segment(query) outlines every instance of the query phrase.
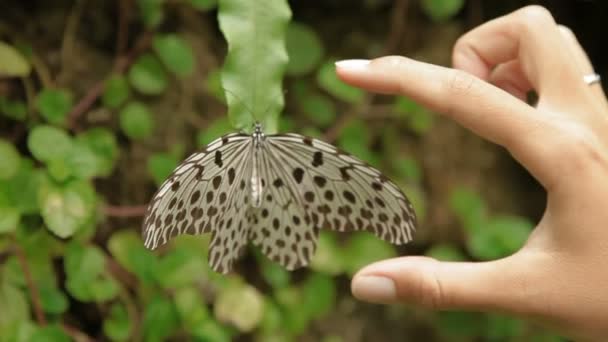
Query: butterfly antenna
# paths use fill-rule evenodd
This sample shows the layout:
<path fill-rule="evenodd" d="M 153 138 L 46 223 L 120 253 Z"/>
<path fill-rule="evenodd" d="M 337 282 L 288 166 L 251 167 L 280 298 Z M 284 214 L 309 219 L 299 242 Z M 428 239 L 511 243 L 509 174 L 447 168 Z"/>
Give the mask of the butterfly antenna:
<path fill-rule="evenodd" d="M 221 88 L 225 91 L 224 92 L 231 95 L 239 101 L 247 111 L 254 119 L 257 123 L 259 121 L 256 116 L 254 112 L 248 107 L 245 101 L 244 101 L 235 93 L 226 88 Z"/>

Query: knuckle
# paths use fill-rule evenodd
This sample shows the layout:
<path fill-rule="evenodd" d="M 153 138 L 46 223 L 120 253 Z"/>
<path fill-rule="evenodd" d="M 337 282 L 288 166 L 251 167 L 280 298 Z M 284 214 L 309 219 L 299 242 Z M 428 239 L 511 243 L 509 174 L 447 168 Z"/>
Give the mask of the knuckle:
<path fill-rule="evenodd" d="M 598 138 L 591 130 L 584 128 L 576 128 L 564 131 L 553 146 L 553 157 L 557 160 L 561 160 L 565 167 L 583 172 L 601 165 L 603 168 L 608 168 L 608 159 L 603 151 L 605 150 Z"/>
<path fill-rule="evenodd" d="M 451 69 L 448 73 L 447 77 L 445 78 L 444 91 L 448 97 L 460 97 L 469 94 L 473 88 L 476 81 L 476 78 L 472 75 L 464 71 L 456 69 Z"/>
<path fill-rule="evenodd" d="M 551 13 L 545 8 L 539 5 L 531 5 L 521 9 L 518 13 L 518 22 L 521 27 L 526 31 L 545 30 L 547 27 L 547 25 L 555 25 L 554 19 Z"/>
<path fill-rule="evenodd" d="M 414 293 L 414 296 L 417 300 L 419 304 L 427 308 L 435 310 L 447 307 L 446 299 L 440 279 L 437 274 L 437 272 L 423 272 L 417 279 L 419 280 Z M 435 267 L 439 267 L 438 263 Z"/>
<path fill-rule="evenodd" d="M 391 55 L 391 56 L 382 57 L 375 60 L 373 63 L 377 63 L 381 64 L 389 70 L 398 70 L 406 66 L 407 62 L 408 64 L 410 60 L 404 57 L 395 55 Z"/>

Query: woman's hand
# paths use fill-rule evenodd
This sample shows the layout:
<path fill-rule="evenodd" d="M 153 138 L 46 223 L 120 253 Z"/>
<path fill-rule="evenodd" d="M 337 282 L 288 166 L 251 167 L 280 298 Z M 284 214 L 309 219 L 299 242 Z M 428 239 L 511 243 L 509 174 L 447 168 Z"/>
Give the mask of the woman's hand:
<path fill-rule="evenodd" d="M 531 6 L 491 21 L 464 35 L 456 44 L 453 53 L 454 70 L 401 57 L 384 57 L 370 61 L 352 60 L 337 63 L 337 74 L 347 83 L 376 92 L 404 95 L 456 121 L 482 137 L 503 146 L 541 182 L 548 192 L 546 211 L 524 247 L 512 256 L 496 261 L 475 263 L 441 262 L 425 257 L 403 257 L 371 264 L 360 271 L 352 280 L 352 292 L 360 299 L 383 303 L 413 303 L 437 309 L 462 309 L 500 311 L 538 319 L 572 337 L 595 340 L 608 339 L 608 105 L 599 84 L 587 85 L 582 76 L 593 73 L 591 64 L 572 33 L 567 28 L 557 25 L 548 11 L 541 7 Z M 535 89 L 540 98 L 535 108 L 524 102 L 526 92 Z"/>

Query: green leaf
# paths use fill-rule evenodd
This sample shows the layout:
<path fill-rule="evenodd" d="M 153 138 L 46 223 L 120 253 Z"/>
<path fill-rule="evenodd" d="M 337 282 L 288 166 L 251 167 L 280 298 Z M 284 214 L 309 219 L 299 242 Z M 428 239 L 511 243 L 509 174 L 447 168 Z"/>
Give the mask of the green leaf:
<path fill-rule="evenodd" d="M 1 328 L 11 323 L 26 320 L 29 318 L 29 306 L 23 291 L 12 284 L 1 278 L 0 279 L 0 307 L 5 308 L 0 311 L 0 328 Z"/>
<path fill-rule="evenodd" d="M 163 7 L 162 7 L 164 0 L 137 0 L 137 4 L 144 23 L 149 28 L 153 28 L 157 26 L 162 22 L 164 14 L 163 13 Z"/>
<path fill-rule="evenodd" d="M 329 313 L 334 306 L 336 295 L 336 289 L 332 278 L 329 276 L 316 273 L 310 275 L 303 285 L 303 302 L 304 308 L 312 318 L 320 318 Z"/>
<path fill-rule="evenodd" d="M 228 43 L 228 52 L 222 70 L 222 86 L 228 90 L 227 99 L 229 110 L 229 117 L 235 129 L 250 129 L 255 121 L 262 123 L 267 133 L 275 133 L 278 126 L 278 118 L 284 104 L 281 82 L 288 58 L 285 46 L 285 34 L 291 14 L 287 1 L 283 0 L 268 1 L 260 0 L 243 1 L 239 0 L 219 0 L 219 19 L 220 27 Z"/>
<path fill-rule="evenodd" d="M 219 0 L 190 0 L 191 5 L 195 8 L 199 10 L 207 11 L 217 7 L 217 1 Z"/>
<path fill-rule="evenodd" d="M 148 160 L 147 167 L 148 171 L 152 176 L 154 180 L 156 185 L 162 184 L 165 180 L 177 166 L 179 162 L 173 155 L 166 153 L 156 153 L 151 156 Z"/>
<path fill-rule="evenodd" d="M 320 68 L 317 75 L 317 82 L 319 86 L 330 94 L 339 99 L 346 102 L 357 104 L 362 102 L 364 98 L 364 92 L 360 89 L 348 85 L 341 81 L 336 75 L 334 61 L 331 60 L 324 63 Z"/>
<path fill-rule="evenodd" d="M 334 103 L 328 97 L 318 94 L 311 94 L 303 97 L 300 102 L 303 111 L 314 124 L 323 127 L 327 127 L 334 121 L 337 115 Z"/>
<path fill-rule="evenodd" d="M 175 249 L 162 257 L 155 269 L 161 286 L 167 289 L 172 289 L 182 287 L 193 283 L 201 278 L 202 274 L 200 270 L 205 268 L 206 260 L 197 257 L 191 250 L 185 249 Z"/>
<path fill-rule="evenodd" d="M 102 251 L 94 246 L 83 246 L 78 242 L 73 241 L 66 248 L 64 264 L 66 273 L 69 278 L 77 278 L 86 281 L 91 281 L 97 278 L 105 269 L 105 257 Z"/>
<path fill-rule="evenodd" d="M 226 117 L 220 117 L 212 122 L 206 129 L 199 132 L 197 136 L 197 141 L 198 145 L 202 147 L 205 146 L 214 140 L 227 133 L 233 130 L 229 121 Z"/>
<path fill-rule="evenodd" d="M 15 147 L 9 142 L 3 139 L 0 139 L 0 160 L 2 161 L 0 164 L 0 180 L 13 178 L 19 169 L 20 165 L 20 157 L 19 153 Z"/>
<path fill-rule="evenodd" d="M 156 294 L 145 307 L 142 330 L 144 333 L 144 341 L 166 341 L 171 334 L 178 328 L 178 316 L 174 306 L 169 300 Z"/>
<path fill-rule="evenodd" d="M 0 203 L 0 234 L 5 233 L 14 232 L 17 228 L 19 224 L 21 217 L 21 213 L 18 208 L 7 204 Z"/>
<path fill-rule="evenodd" d="M 393 162 L 393 166 L 396 170 L 400 176 L 407 180 L 418 183 L 422 181 L 422 172 L 420 167 L 417 161 L 413 158 L 399 158 Z"/>
<path fill-rule="evenodd" d="M 7 117 L 15 120 L 22 121 L 26 119 L 28 110 L 26 105 L 23 101 L 17 100 L 11 100 L 0 96 L 0 114 L 1 114 Z"/>
<path fill-rule="evenodd" d="M 176 34 L 167 34 L 163 35 L 157 35 L 154 39 L 153 45 L 156 52 L 167 69 L 179 77 L 185 77 L 191 75 L 194 69 L 194 54 L 190 45 L 187 41 Z"/>
<path fill-rule="evenodd" d="M 9 202 L 16 207 L 24 214 L 29 214 L 38 213 L 39 209 L 37 200 L 40 187 L 44 178 L 43 172 L 39 169 L 34 169 L 32 160 L 23 158 L 20 161 L 18 170 L 12 178 L 7 180 L 0 180 L 0 189 L 4 189 Z"/>
<path fill-rule="evenodd" d="M 28 342 L 32 341 L 32 337 L 37 327 L 32 322 L 27 320 L 22 321 L 14 322 L 8 326 L 4 327 L 0 326 L 0 339 L 13 342 Z"/>
<path fill-rule="evenodd" d="M 147 138 L 152 134 L 154 126 L 152 115 L 146 105 L 140 102 L 135 102 L 135 101 L 127 104 L 120 112 L 120 126 L 124 133 L 130 138 L 136 140 Z"/>
<path fill-rule="evenodd" d="M 197 341 L 208 342 L 228 342 L 232 341 L 231 335 L 229 330 L 213 320 L 207 320 L 202 324 L 194 328 L 192 331 L 193 336 L 197 338 Z"/>
<path fill-rule="evenodd" d="M 43 309 L 46 313 L 55 314 L 62 314 L 67 310 L 68 306 L 68 301 L 64 293 L 59 290 L 55 286 L 47 284 L 40 284 L 39 289 L 41 304 Z"/>
<path fill-rule="evenodd" d="M 105 106 L 109 108 L 117 108 L 127 100 L 130 95 L 130 90 L 129 85 L 125 76 L 118 74 L 114 74 L 106 81 L 104 91 L 102 98 L 102 101 Z"/>
<path fill-rule="evenodd" d="M 232 285 L 223 289 L 219 294 L 215 302 L 214 311 L 215 316 L 219 321 L 229 323 L 235 326 L 240 332 L 249 332 L 256 328 L 262 319 L 264 311 L 264 305 L 263 296 L 254 287 L 244 284 Z"/>
<path fill-rule="evenodd" d="M 337 275 L 344 272 L 344 260 L 342 257 L 341 252 L 337 244 L 335 237 L 332 233 L 322 231 L 319 236 L 317 244 L 317 249 L 311 261 L 311 268 L 316 271 L 326 273 L 332 275 Z"/>
<path fill-rule="evenodd" d="M 485 315 L 478 313 L 454 311 L 445 311 L 437 313 L 438 317 L 436 321 L 437 328 L 441 335 L 448 337 L 451 339 L 460 338 L 467 340 L 472 340 L 481 333 L 486 323 Z"/>
<path fill-rule="evenodd" d="M 176 290 L 174 297 L 174 302 L 181 321 L 185 326 L 188 331 L 192 331 L 201 325 L 207 320 L 208 320 L 210 315 L 204 300 L 200 291 L 193 286 L 189 286 Z"/>
<path fill-rule="evenodd" d="M 101 165 L 101 161 L 93 151 L 86 145 L 77 143 L 73 146 L 72 150 L 65 160 L 66 165 L 69 170 L 70 174 L 79 179 L 90 179 L 100 174 Z"/>
<path fill-rule="evenodd" d="M 464 5 L 464 0 L 422 0 L 421 5 L 423 10 L 429 17 L 435 21 L 439 22 L 444 21 L 453 17 L 461 10 Z"/>
<path fill-rule="evenodd" d="M 489 341 L 508 340 L 516 340 L 519 338 L 527 339 L 525 335 L 526 325 L 522 320 L 515 318 L 499 314 L 488 314 L 484 337 Z"/>
<path fill-rule="evenodd" d="M 103 330 L 106 336 L 110 338 L 113 341 L 126 341 L 130 336 L 132 328 L 132 322 L 124 305 L 116 303 L 111 306 L 109 314 L 103 323 Z"/>
<path fill-rule="evenodd" d="M 147 53 L 140 56 L 130 69 L 128 73 L 128 77 L 131 84 L 134 88 L 143 94 L 150 95 L 157 95 L 163 92 L 167 86 L 167 77 L 162 65 L 158 59 L 150 53 Z"/>
<path fill-rule="evenodd" d="M 212 70 L 208 73 L 206 78 L 204 81 L 204 87 L 207 92 L 215 98 L 223 103 L 227 102 L 226 101 L 223 86 L 222 88 L 221 74 L 221 70 L 217 69 L 216 70 Z"/>
<path fill-rule="evenodd" d="M 420 135 L 427 133 L 431 129 L 434 122 L 434 116 L 432 112 L 409 99 L 404 97 L 398 97 L 394 105 L 394 110 L 402 116 L 413 131 Z"/>
<path fill-rule="evenodd" d="M 43 327 L 38 327 L 31 337 L 31 341 L 59 342 L 72 342 L 68 335 L 57 325 L 48 325 Z"/>
<path fill-rule="evenodd" d="M 533 227 L 533 224 L 524 218 L 511 216 L 501 216 L 492 218 L 480 229 L 468 236 L 467 245 L 472 255 L 482 260 L 491 260 L 511 255 L 523 246 L 529 234 Z"/>
<path fill-rule="evenodd" d="M 23 77 L 28 76 L 31 70 L 31 67 L 29 63 L 19 51 L 12 46 L 0 41 L 0 76 L 17 77 Z"/>
<path fill-rule="evenodd" d="M 79 134 L 76 138 L 76 143 L 86 145 L 93 153 L 97 157 L 96 174 L 98 176 L 108 176 L 111 174 L 118 156 L 119 151 L 117 142 L 114 133 L 107 129 L 98 127 L 100 128 L 93 128 L 84 132 Z"/>
<path fill-rule="evenodd" d="M 36 159 L 45 162 L 52 160 L 62 159 L 69 154 L 72 148 L 72 141 L 70 136 L 65 131 L 58 128 L 46 125 L 38 125 L 31 130 L 27 141 L 28 148 Z"/>
<path fill-rule="evenodd" d="M 56 125 L 62 125 L 65 121 L 67 115 L 73 104 L 73 99 L 71 94 L 69 91 L 61 89 L 51 89 L 45 88 L 37 95 L 36 102 L 36 106 L 43 118 L 50 123 Z"/>
<path fill-rule="evenodd" d="M 459 187 L 452 191 L 449 202 L 452 209 L 469 234 L 475 234 L 482 228 L 487 216 L 485 203 L 481 197 L 476 193 L 464 187 Z"/>
<path fill-rule="evenodd" d="M 443 261 L 463 261 L 467 259 L 460 250 L 456 246 L 449 244 L 434 244 L 424 255 Z"/>
<path fill-rule="evenodd" d="M 96 193 L 90 183 L 83 181 L 73 181 L 61 186 L 49 183 L 42 188 L 40 193 L 39 202 L 42 217 L 49 230 L 61 238 L 66 238 L 71 236 L 93 215 L 96 201 Z"/>
<path fill-rule="evenodd" d="M 343 257 L 345 261 L 347 271 L 349 275 L 353 275 L 364 266 L 373 262 L 395 257 L 396 253 L 392 245 L 385 241 L 381 240 L 370 233 L 364 232 L 358 232 L 351 237 L 344 251 Z"/>
<path fill-rule="evenodd" d="M 290 273 L 278 264 L 271 262 L 267 260 L 262 259 L 261 264 L 261 269 L 262 275 L 266 282 L 270 284 L 274 288 L 280 288 L 289 285 L 290 279 Z"/>
<path fill-rule="evenodd" d="M 144 247 L 140 235 L 131 230 L 125 230 L 113 234 L 108 241 L 108 248 L 113 256 L 119 264 L 129 271 L 137 275 L 143 283 L 150 284 L 156 282 L 156 269 L 158 262 L 157 256 Z"/>
<path fill-rule="evenodd" d="M 323 46 L 318 36 L 310 26 L 294 22 L 291 22 L 288 27 L 286 35 L 286 47 L 289 58 L 286 71 L 289 75 L 299 76 L 312 71 L 318 64 L 324 52 Z"/>

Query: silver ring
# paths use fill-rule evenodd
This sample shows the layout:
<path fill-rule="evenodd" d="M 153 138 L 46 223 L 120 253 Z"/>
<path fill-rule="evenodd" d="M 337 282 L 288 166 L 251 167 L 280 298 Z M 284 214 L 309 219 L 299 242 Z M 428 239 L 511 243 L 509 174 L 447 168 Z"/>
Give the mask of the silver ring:
<path fill-rule="evenodd" d="M 601 81 L 601 79 L 600 75 L 596 73 L 591 73 L 593 74 L 588 74 L 583 76 L 583 78 L 584 82 L 588 85 L 592 85 Z"/>

